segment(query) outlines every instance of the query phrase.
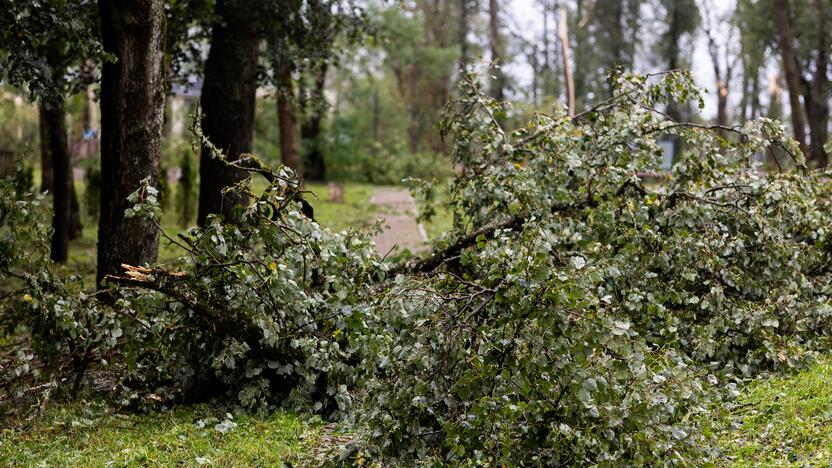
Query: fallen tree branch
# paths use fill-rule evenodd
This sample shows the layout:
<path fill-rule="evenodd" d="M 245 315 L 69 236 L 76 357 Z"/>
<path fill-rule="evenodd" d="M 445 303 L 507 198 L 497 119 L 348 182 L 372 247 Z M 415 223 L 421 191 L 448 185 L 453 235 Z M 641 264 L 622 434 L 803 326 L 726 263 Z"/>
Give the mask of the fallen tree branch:
<path fill-rule="evenodd" d="M 201 318 L 209 321 L 214 329 L 243 339 L 251 348 L 262 350 L 261 340 L 263 336 L 261 330 L 247 319 L 240 316 L 231 309 L 201 298 L 199 294 L 187 285 L 188 274 L 183 272 L 168 272 L 160 268 L 147 268 L 121 264 L 125 271 L 125 276 L 107 275 L 104 280 L 113 283 L 132 286 L 159 292 L 183 304 L 192 310 Z"/>
<path fill-rule="evenodd" d="M 434 270 L 447 260 L 456 256 L 464 249 L 475 244 L 480 236 L 489 236 L 500 230 L 515 230 L 523 227 L 531 217 L 527 215 L 519 215 L 502 221 L 491 223 L 477 229 L 461 237 L 450 245 L 442 249 L 434 251 L 426 257 L 401 263 L 392 267 L 389 272 L 391 276 L 404 273 L 426 273 Z M 553 214 L 597 205 L 598 201 L 591 199 L 587 200 L 553 205 L 550 210 Z M 633 182 L 628 182 L 618 191 L 620 192 Z"/>

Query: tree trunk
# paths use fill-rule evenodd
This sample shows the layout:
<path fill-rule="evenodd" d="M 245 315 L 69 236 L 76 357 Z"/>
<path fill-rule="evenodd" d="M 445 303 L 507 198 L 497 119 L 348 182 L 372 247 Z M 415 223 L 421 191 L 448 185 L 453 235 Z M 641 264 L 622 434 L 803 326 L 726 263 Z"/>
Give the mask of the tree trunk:
<path fill-rule="evenodd" d="M 213 28 L 211 46 L 206 64 L 201 100 L 201 105 L 205 114 L 202 126 L 205 136 L 231 160 L 237 159 L 240 154 L 252 152 L 259 46 L 261 41 L 258 32 L 258 12 L 228 0 L 217 0 L 214 11 L 219 19 Z M 223 162 L 212 158 L 208 148 L 202 147 L 200 161 L 200 178 L 198 223 L 203 226 L 209 214 L 222 214 L 227 221 L 234 221 L 234 207 L 247 201 L 242 194 L 223 194 L 221 190 L 242 180 L 246 175 L 243 171 L 227 167 Z"/>
<path fill-rule="evenodd" d="M 304 143 L 306 170 L 305 179 L 315 181 L 325 181 L 325 158 L 323 150 L 323 142 L 321 137 L 322 123 L 325 112 L 324 90 L 326 81 L 327 66 L 325 62 L 315 73 L 315 89 L 305 112 L 305 118 L 301 128 L 301 137 Z"/>
<path fill-rule="evenodd" d="M 53 230 L 51 242 L 51 257 L 53 261 L 60 263 L 66 262 L 68 253 L 68 245 L 70 225 L 70 169 L 65 120 L 65 108 L 63 98 L 40 104 L 41 125 L 41 135 L 45 134 L 53 177 L 51 181 L 52 189 L 53 211 L 52 226 Z"/>
<path fill-rule="evenodd" d="M 39 108 L 39 127 L 40 139 L 41 161 L 41 191 L 47 191 L 51 194 L 54 190 L 53 179 L 54 181 L 54 173 L 52 163 L 52 157 L 50 149 L 49 136 L 49 126 L 46 119 L 46 112 L 42 105 Z"/>
<path fill-rule="evenodd" d="M 827 73 L 830 52 L 829 47 L 828 34 L 826 30 L 826 17 L 822 13 L 817 15 L 818 21 L 818 32 L 817 57 L 814 76 L 809 93 L 810 99 L 805 100 L 811 138 L 810 143 L 810 153 L 809 160 L 814 162 L 817 167 L 826 167 L 828 163 L 828 156 L 823 148 L 828 139 L 829 99 L 827 88 L 828 84 Z M 821 3 L 815 0 L 814 5 L 818 12 L 823 12 Z"/>
<path fill-rule="evenodd" d="M 300 128 L 297 116 L 294 95 L 294 85 L 291 74 L 291 66 L 284 64 L 277 69 L 278 76 L 277 105 L 281 154 L 281 159 L 283 164 L 293 169 L 300 178 L 303 174 L 300 156 Z"/>
<path fill-rule="evenodd" d="M 806 143 L 805 130 L 805 123 L 800 98 L 800 76 L 790 26 L 789 0 L 774 0 L 774 15 L 778 34 L 782 60 L 790 102 L 791 112 L 791 118 L 794 136 L 808 160 L 810 156 L 810 150 Z"/>
<path fill-rule="evenodd" d="M 139 187 L 142 180 L 149 177 L 154 182 L 159 179 L 162 129 L 164 107 L 163 68 L 165 17 L 163 0 L 99 0 L 103 48 L 118 60 L 103 65 L 101 83 L 101 203 L 98 238 L 98 256 L 97 281 L 99 285 L 105 275 L 122 272 L 121 264 L 140 265 L 156 261 L 159 234 L 152 221 L 139 218 L 125 219 L 124 211 L 131 205 L 126 198 Z"/>
<path fill-rule="evenodd" d="M 750 114 L 752 119 L 756 119 L 760 114 L 760 107 L 761 107 L 759 95 L 760 95 L 760 83 L 759 70 L 757 70 L 752 78 L 751 93 L 751 107 Z"/>
<path fill-rule="evenodd" d="M 618 67 L 627 65 L 628 60 L 624 58 L 626 44 L 624 26 L 623 28 L 624 10 L 623 0 L 608 0 L 605 4 L 603 10 L 596 13 L 600 16 L 600 25 L 604 30 L 607 37 L 607 48 L 604 66 L 606 73 L 610 73 Z M 608 97 L 613 97 L 614 93 L 614 82 L 608 82 Z"/>
<path fill-rule="evenodd" d="M 502 42 L 500 34 L 500 28 L 498 0 L 489 0 L 489 21 L 491 61 L 495 67 L 491 84 L 491 97 L 499 101 L 504 101 L 505 75 L 502 69 L 503 64 L 502 49 Z"/>
<path fill-rule="evenodd" d="M 676 2 L 672 2 L 668 7 L 672 10 L 668 12 L 669 24 L 666 36 L 669 43 L 666 45 L 665 56 L 666 63 L 669 70 L 679 70 L 681 63 L 681 49 L 680 45 L 681 39 L 683 33 L 682 29 L 682 12 Z M 677 122 L 683 120 L 683 110 L 679 103 L 671 101 L 668 105 L 667 109 L 667 113 L 670 119 Z M 673 158 L 678 159 L 683 149 L 683 142 L 681 137 L 677 135 L 672 135 L 673 149 Z"/>
<path fill-rule="evenodd" d="M 717 112 L 717 124 L 721 126 L 727 126 L 728 122 L 728 113 L 727 109 L 728 99 L 728 90 L 727 85 L 720 80 L 717 83 L 718 105 Z M 724 135 L 724 131 L 720 129 L 720 134 Z"/>
<path fill-rule="evenodd" d="M 81 220 L 80 206 L 77 193 L 74 182 L 74 176 L 70 157 L 69 175 L 68 177 L 69 183 L 70 211 L 68 240 L 74 240 L 79 239 L 82 235 L 83 226 Z"/>
<path fill-rule="evenodd" d="M 567 96 L 568 114 L 570 117 L 575 115 L 575 98 L 576 94 L 570 62 L 570 50 L 568 30 L 567 13 L 565 9 L 560 9 L 560 22 L 559 29 L 562 48 L 562 52 L 564 72 L 564 77 L 567 89 Z"/>
<path fill-rule="evenodd" d="M 589 36 L 586 25 L 582 24 L 585 17 L 587 6 L 584 0 L 575 0 L 575 8 L 574 29 L 572 32 L 574 39 L 574 47 L 568 43 L 570 54 L 574 53 L 574 65 L 571 71 L 573 75 L 572 84 L 574 91 L 575 100 L 574 101 L 573 112 L 587 107 L 587 97 L 590 87 L 589 79 L 590 73 L 589 74 L 591 48 L 589 45 Z M 561 30 L 560 34 L 568 38 L 569 34 L 568 28 L 562 23 L 559 25 Z M 561 10 L 563 15 L 567 14 L 566 6 L 564 5 Z M 565 63 L 570 59 L 563 56 L 563 62 Z M 568 72 L 564 69 L 564 76 Z M 567 82 L 567 94 L 569 86 Z"/>
<path fill-rule="evenodd" d="M 469 4 L 470 0 L 459 0 L 460 4 L 460 8 L 458 30 L 458 44 L 460 48 L 460 56 L 459 60 L 460 76 L 462 76 L 469 62 L 469 46 L 467 37 L 469 32 Z"/>

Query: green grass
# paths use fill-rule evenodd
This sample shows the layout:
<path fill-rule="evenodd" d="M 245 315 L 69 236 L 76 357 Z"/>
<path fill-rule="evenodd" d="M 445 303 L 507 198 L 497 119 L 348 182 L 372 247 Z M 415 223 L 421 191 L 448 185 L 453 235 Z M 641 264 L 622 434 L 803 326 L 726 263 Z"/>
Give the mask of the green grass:
<path fill-rule="evenodd" d="M 342 185 L 343 189 L 344 203 L 333 203 L 329 201 L 329 190 L 327 184 L 316 184 L 308 183 L 305 188 L 315 196 L 305 196 L 313 208 L 316 221 L 323 226 L 336 230 L 340 230 L 350 227 L 363 227 L 371 225 L 378 215 L 378 210 L 369 202 L 376 186 L 365 184 L 346 183 Z"/>
<path fill-rule="evenodd" d="M 439 203 L 436 207 L 433 217 L 423 223 L 425 228 L 428 239 L 433 240 L 452 229 L 453 225 L 453 215 L 447 205 L 448 204 Z M 448 196 L 443 194 L 444 198 Z"/>
<path fill-rule="evenodd" d="M 75 403 L 55 406 L 47 411 L 30 430 L 0 429 L 0 466 L 134 466 L 138 465 L 193 466 L 204 464 L 210 466 L 278 466 L 283 463 L 303 461 L 321 441 L 323 423 L 306 421 L 297 416 L 280 412 L 265 418 L 244 416 L 234 419 L 238 427 L 224 434 L 214 428 L 224 418 L 224 414 L 206 407 L 182 408 L 166 412 L 145 415 L 123 414 L 115 412 L 103 403 Z"/>
<path fill-rule="evenodd" d="M 738 466 L 830 466 L 832 462 L 832 358 L 825 357 L 808 368 L 794 375 L 757 380 L 747 384 L 737 402 L 731 403 L 731 409 L 716 409 L 712 415 L 711 429 L 715 432 L 718 446 L 722 453 L 717 466 L 733 465 Z"/>

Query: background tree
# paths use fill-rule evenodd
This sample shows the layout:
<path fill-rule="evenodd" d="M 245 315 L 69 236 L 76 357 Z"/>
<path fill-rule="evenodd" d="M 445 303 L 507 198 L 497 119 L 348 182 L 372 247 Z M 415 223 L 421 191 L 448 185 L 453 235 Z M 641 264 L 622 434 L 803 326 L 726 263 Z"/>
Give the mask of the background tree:
<path fill-rule="evenodd" d="M 729 118 L 728 113 L 728 104 L 733 74 L 741 55 L 732 50 L 736 44 L 735 35 L 736 29 L 732 19 L 736 14 L 736 8 L 721 18 L 714 18 L 715 7 L 712 2 L 705 1 L 703 5 L 703 29 L 708 41 L 708 50 L 713 67 L 716 89 L 717 110 L 716 123 L 721 126 L 727 126 Z M 719 130 L 720 135 L 725 135 L 725 130 Z"/>
<path fill-rule="evenodd" d="M 442 150 L 443 146 L 435 131 L 429 133 L 449 95 L 454 64 L 458 62 L 459 50 L 451 41 L 452 22 L 451 5 L 449 1 L 421 2 L 409 9 L 392 8 L 383 10 L 379 16 L 377 25 L 386 63 L 393 75 L 398 93 L 410 121 L 407 129 L 408 149 L 412 154 L 424 149 Z"/>
<path fill-rule="evenodd" d="M 0 24 L 4 25 L 0 37 L 0 77 L 14 85 L 28 89 L 30 98 L 38 100 L 40 109 L 41 160 L 43 167 L 41 186 L 52 193 L 53 207 L 51 258 L 57 262 L 65 262 L 68 254 L 68 240 L 80 233 L 80 215 L 73 183 L 65 117 L 65 103 L 66 97 L 84 88 L 94 78 L 88 59 L 103 57 L 101 48 L 94 34 L 94 4 L 84 0 L 31 2 L 16 0 L 5 0 L 0 3 Z"/>
<path fill-rule="evenodd" d="M 504 100 L 504 94 L 506 86 L 506 78 L 503 69 L 504 65 L 503 61 L 504 49 L 501 29 L 500 10 L 498 0 L 489 0 L 488 8 L 489 20 L 489 37 L 490 59 L 494 67 L 492 71 L 493 77 L 491 81 L 491 96 L 499 101 Z"/>
<path fill-rule="evenodd" d="M 159 176 L 162 131 L 165 99 L 164 85 L 165 6 L 163 0 L 99 0 L 103 48 L 117 60 L 102 67 L 101 90 L 101 163 L 102 191 L 98 238 L 98 259 L 97 278 L 98 284 L 106 275 L 120 272 L 122 263 L 137 265 L 155 261 L 158 248 L 158 231 L 150 220 L 138 218 L 125 218 L 124 211 L 132 205 L 127 200 L 128 195 L 137 189 L 143 179 L 157 180 Z"/>
<path fill-rule="evenodd" d="M 738 0 L 733 20 L 737 25 L 739 33 L 739 53 L 742 76 L 742 85 L 740 107 L 740 117 L 741 123 L 760 116 L 763 111 L 760 96 L 763 91 L 764 79 L 761 75 L 767 63 L 767 52 L 772 46 L 770 39 L 771 9 L 762 7 L 764 2 L 757 2 L 750 0 Z"/>
<path fill-rule="evenodd" d="M 201 101 L 204 116 L 202 127 L 206 137 L 218 148 L 234 161 L 240 154 L 251 152 L 252 148 L 255 102 L 258 83 L 259 51 L 263 38 L 264 4 L 258 1 L 236 0 L 216 0 L 215 5 L 216 20 L 212 26 L 210 51 L 206 62 Z M 239 182 L 245 175 L 239 170 L 227 167 L 223 162 L 212 158 L 210 149 L 203 147 L 200 158 L 200 178 L 198 223 L 203 226 L 209 214 L 221 214 L 227 219 L 233 219 L 233 208 L 244 201 L 239 193 L 224 194 L 223 189 Z"/>
<path fill-rule="evenodd" d="M 659 0 L 660 6 L 664 9 L 662 21 L 666 27 L 660 37 L 659 44 L 659 54 L 658 59 L 660 66 L 669 70 L 675 70 L 689 67 L 691 56 L 690 51 L 693 47 L 686 47 L 685 43 L 690 40 L 700 23 L 701 19 L 695 0 Z M 671 103 L 668 107 L 668 114 L 675 120 L 683 120 L 687 113 L 675 103 Z"/>
<path fill-rule="evenodd" d="M 806 142 L 805 125 L 800 97 L 800 73 L 798 69 L 798 63 L 794 48 L 794 39 L 791 31 L 790 20 L 790 10 L 788 0 L 774 0 L 774 13 L 779 41 L 780 52 L 782 57 L 782 64 L 788 89 L 791 108 L 791 121 L 795 139 L 807 157 L 810 153 Z"/>

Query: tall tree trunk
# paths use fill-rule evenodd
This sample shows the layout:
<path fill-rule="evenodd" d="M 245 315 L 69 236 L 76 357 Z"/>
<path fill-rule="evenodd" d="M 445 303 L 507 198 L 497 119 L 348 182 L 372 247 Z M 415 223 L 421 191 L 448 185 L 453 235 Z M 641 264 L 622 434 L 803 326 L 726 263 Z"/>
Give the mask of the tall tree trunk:
<path fill-rule="evenodd" d="M 469 62 L 469 46 L 467 37 L 469 32 L 469 7 L 470 0 L 459 0 L 460 4 L 460 8 L 458 30 L 458 43 L 460 50 L 459 67 L 461 71 L 460 75 L 463 74 Z"/>
<path fill-rule="evenodd" d="M 668 41 L 665 59 L 669 70 L 678 70 L 680 67 L 680 43 L 682 34 L 681 27 L 682 18 L 680 8 L 673 1 L 669 7 L 673 10 L 668 13 L 669 22 L 667 35 Z M 682 120 L 682 115 L 680 107 L 677 103 L 673 102 L 668 105 L 668 114 L 674 121 L 678 121 Z"/>
<path fill-rule="evenodd" d="M 66 132 L 64 99 L 60 98 L 40 104 L 41 123 L 42 127 L 41 134 L 45 134 L 50 160 L 50 165 L 53 171 L 52 186 L 53 214 L 52 222 L 51 257 L 53 261 L 60 263 L 66 262 L 68 253 L 68 245 L 70 226 L 70 166 Z"/>
<path fill-rule="evenodd" d="M 726 63 L 725 69 L 721 66 L 719 54 L 719 47 L 710 27 L 710 22 L 708 22 L 705 29 L 708 39 L 708 43 L 709 53 L 711 57 L 714 74 L 716 82 L 717 112 L 717 125 L 723 126 L 727 126 L 728 122 L 728 112 L 727 108 L 728 102 L 730 81 L 732 72 L 730 63 Z M 719 135 L 725 137 L 725 130 L 719 129 Z"/>
<path fill-rule="evenodd" d="M 128 195 L 137 189 L 143 179 L 158 180 L 160 169 L 161 140 L 164 108 L 163 69 L 165 18 L 163 0 L 99 0 L 103 48 L 118 60 L 103 65 L 101 84 L 101 203 L 98 238 L 98 255 L 97 280 L 99 285 L 105 275 L 120 272 L 122 263 L 138 265 L 155 261 L 157 257 L 159 234 L 152 221 L 139 218 L 125 219 L 124 212 L 131 205 L 127 200 Z"/>
<path fill-rule="evenodd" d="M 607 0 L 603 9 L 603 15 L 599 10 L 600 21 L 601 25 L 608 37 L 607 41 L 608 47 L 605 66 L 605 72 L 610 73 L 617 67 L 624 66 L 629 62 L 625 57 L 625 50 L 626 46 L 625 33 L 623 24 L 624 14 L 624 0 Z M 614 82 L 608 82 L 608 96 L 612 98 L 614 91 Z"/>
<path fill-rule="evenodd" d="M 574 110 L 587 108 L 587 97 L 590 87 L 589 79 L 590 73 L 589 73 L 591 49 L 588 45 L 588 41 L 589 37 L 586 24 L 583 24 L 587 8 L 586 0 L 575 0 L 575 17 L 573 21 L 574 28 L 572 32 L 574 39 L 574 47 L 570 44 L 570 53 L 574 59 L 574 63 L 572 69 L 575 100 Z M 568 29 L 561 27 L 562 32 L 567 31 L 568 38 Z M 562 6 L 565 15 L 567 6 Z"/>
<path fill-rule="evenodd" d="M 51 194 L 54 190 L 53 179 L 54 181 L 54 172 L 52 164 L 52 157 L 50 149 L 49 134 L 49 126 L 46 117 L 46 112 L 42 104 L 39 108 L 39 126 L 40 142 L 41 164 L 41 191 L 47 191 Z"/>
<path fill-rule="evenodd" d="M 70 154 L 70 175 L 69 179 L 70 183 L 70 222 L 69 239 L 74 240 L 81 237 L 83 229 L 81 218 L 80 206 L 74 180 L 74 174 L 72 168 L 72 159 Z M 90 157 L 89 145 L 91 141 L 84 140 L 83 134 L 92 127 L 92 95 L 91 87 L 87 86 L 83 92 L 82 127 L 82 146 L 81 157 Z"/>
<path fill-rule="evenodd" d="M 278 67 L 277 72 L 278 76 L 277 107 L 282 164 L 293 169 L 300 178 L 304 175 L 300 156 L 300 128 L 296 110 L 294 91 L 294 85 L 291 72 L 292 68 L 285 64 Z"/>
<path fill-rule="evenodd" d="M 815 70 L 815 75 L 808 94 L 809 99 L 805 99 L 810 133 L 810 154 L 809 159 L 815 163 L 817 167 L 826 167 L 828 163 L 828 156 L 824 150 L 824 146 L 828 139 L 829 101 L 827 70 L 829 62 L 829 38 L 826 28 L 827 20 L 819 1 L 815 0 L 814 5 L 818 12 L 818 35 L 817 54 Z"/>
<path fill-rule="evenodd" d="M 748 108 L 750 104 L 751 92 L 750 88 L 751 86 L 751 78 L 749 75 L 750 68 L 744 55 L 741 56 L 741 61 L 743 73 L 742 82 L 742 93 L 740 103 L 740 122 L 744 124 L 749 118 L 749 113 Z"/>
<path fill-rule="evenodd" d="M 810 157 L 810 149 L 806 143 L 805 124 L 800 98 L 800 74 L 793 43 L 793 38 L 790 28 L 790 16 L 788 0 L 774 0 L 774 14 L 779 40 L 783 67 L 788 91 L 791 110 L 791 119 L 794 135 L 807 159 Z"/>
<path fill-rule="evenodd" d="M 754 119 L 761 115 L 760 108 L 761 110 L 760 96 L 760 76 L 759 69 L 755 71 L 755 72 L 751 82 L 751 118 Z"/>
<path fill-rule="evenodd" d="M 683 19 L 683 11 L 675 1 L 669 5 L 670 10 L 667 15 L 669 20 L 668 31 L 666 35 L 667 42 L 665 52 L 665 59 L 669 70 L 678 70 L 681 66 L 681 49 L 680 44 L 683 31 L 682 23 Z M 675 102 L 669 102 L 667 109 L 667 115 L 674 121 L 679 121 L 683 120 L 683 110 L 679 103 Z M 678 159 L 683 149 L 683 140 L 677 135 L 672 135 L 673 149 L 673 157 Z"/>
<path fill-rule="evenodd" d="M 257 79 L 258 57 L 260 41 L 257 9 L 228 0 L 216 0 L 215 13 L 219 19 L 213 28 L 211 46 L 206 63 L 201 103 L 205 115 L 202 125 L 205 136 L 231 160 L 237 159 L 240 154 L 252 152 Z M 208 148 L 202 147 L 200 161 L 200 178 L 198 223 L 203 226 L 209 214 L 222 214 L 226 220 L 234 221 L 234 205 L 245 204 L 246 200 L 241 194 L 223 194 L 221 190 L 242 180 L 246 175 L 243 171 L 227 167 L 223 162 L 212 158 Z"/>
<path fill-rule="evenodd" d="M 490 39 L 491 61 L 496 68 L 493 73 L 494 77 L 491 82 L 491 96 L 498 101 L 504 100 L 505 76 L 502 67 L 504 66 L 502 54 L 502 41 L 500 33 L 499 6 L 497 0 L 489 0 L 489 23 Z"/>
<path fill-rule="evenodd" d="M 575 115 L 575 102 L 576 92 L 570 62 L 570 50 L 568 28 L 567 13 L 565 9 L 560 9 L 560 19 L 559 30 L 562 47 L 562 52 L 564 72 L 564 76 L 567 89 L 567 96 L 568 114 L 570 117 Z"/>
<path fill-rule="evenodd" d="M 315 181 L 325 181 L 325 158 L 323 150 L 323 142 L 321 137 L 322 123 L 325 112 L 324 90 L 326 81 L 327 64 L 323 63 L 314 73 L 314 89 L 305 111 L 304 121 L 301 128 L 301 137 L 304 143 L 306 172 L 305 179 Z"/>
<path fill-rule="evenodd" d="M 728 86 L 720 80 L 717 83 L 718 106 L 717 107 L 717 124 L 721 126 L 727 126 L 728 122 L 728 113 L 727 109 L 728 101 Z M 720 134 L 724 136 L 724 130 L 719 130 Z"/>
<path fill-rule="evenodd" d="M 74 175 L 70 157 L 69 175 L 68 179 L 69 183 L 70 211 L 69 228 L 69 240 L 74 240 L 79 239 L 82 235 L 83 226 L 81 220 L 80 206 L 76 189 L 74 182 Z"/>

